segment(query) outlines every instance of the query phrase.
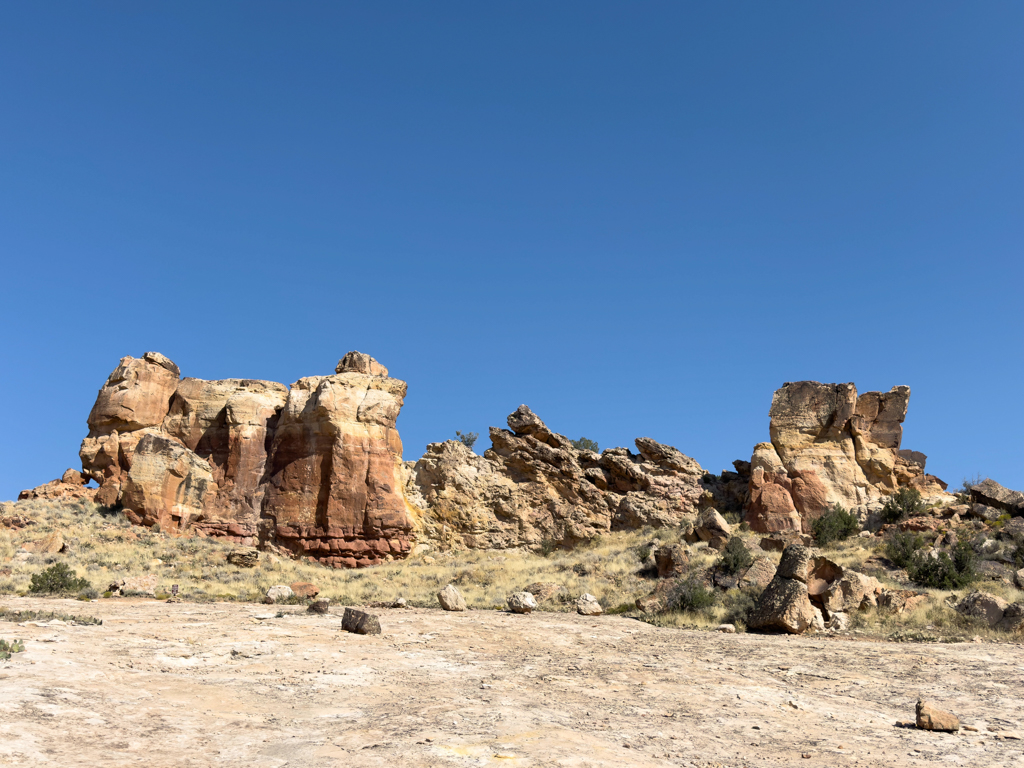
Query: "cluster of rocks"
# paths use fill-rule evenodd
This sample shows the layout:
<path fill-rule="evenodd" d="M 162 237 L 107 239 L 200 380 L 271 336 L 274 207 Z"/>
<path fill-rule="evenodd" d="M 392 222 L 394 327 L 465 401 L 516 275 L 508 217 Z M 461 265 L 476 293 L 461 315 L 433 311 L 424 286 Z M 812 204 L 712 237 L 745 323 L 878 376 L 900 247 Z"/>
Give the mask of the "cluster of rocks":
<path fill-rule="evenodd" d="M 803 633 L 809 630 L 844 629 L 849 626 L 849 612 L 877 605 L 877 600 L 883 591 L 881 584 L 874 578 L 842 567 L 801 544 L 791 544 L 784 551 L 775 575 L 760 596 L 749 620 L 749 627 L 756 629 L 780 630 L 793 634 Z"/>
<path fill-rule="evenodd" d="M 510 612 L 520 614 L 528 614 L 539 608 L 541 602 L 566 595 L 566 589 L 560 585 L 547 583 L 536 583 L 528 586 L 522 590 L 508 595 L 505 601 Z M 449 584 L 436 595 L 440 605 L 445 611 L 460 612 L 467 610 L 465 598 L 454 584 Z M 581 615 L 592 616 L 603 614 L 603 609 L 598 600 L 592 594 L 581 594 L 574 603 L 577 612 Z"/>
<path fill-rule="evenodd" d="M 1024 628 L 1024 603 L 1019 602 L 1009 603 L 997 596 L 978 591 L 974 591 L 964 597 L 956 606 L 957 612 L 965 616 L 982 621 L 990 628 L 1011 632 Z"/>
<path fill-rule="evenodd" d="M 635 440 L 637 454 L 625 448 L 608 449 L 600 453 L 576 449 L 568 438 L 549 429 L 525 404 L 507 418 L 509 429 L 490 428 L 491 447 L 480 457 L 457 440 L 431 444 L 422 458 L 406 464 L 405 496 L 417 512 L 421 536 L 455 546 L 471 548 L 539 547 L 545 542 L 568 547 L 609 531 L 676 525 L 697 512 L 705 473 L 695 460 L 648 437 Z"/>

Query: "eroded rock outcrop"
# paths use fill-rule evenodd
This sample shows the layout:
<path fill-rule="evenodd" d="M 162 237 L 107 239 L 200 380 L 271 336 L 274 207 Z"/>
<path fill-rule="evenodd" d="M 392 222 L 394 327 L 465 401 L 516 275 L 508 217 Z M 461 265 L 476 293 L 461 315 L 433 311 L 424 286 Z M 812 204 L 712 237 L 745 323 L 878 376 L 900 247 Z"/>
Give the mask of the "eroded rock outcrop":
<path fill-rule="evenodd" d="M 623 448 L 607 449 L 600 454 L 575 449 L 567 438 L 552 431 L 525 404 L 507 418 L 510 429 L 490 428 L 492 446 L 480 457 L 455 440 L 431 444 L 420 461 L 407 463 L 406 497 L 416 507 L 424 535 L 443 542 L 473 548 L 539 547 L 544 541 L 569 546 L 608 531 L 674 525 L 695 512 L 704 489 L 700 483 L 704 473 L 697 462 L 671 447 L 647 438 L 636 439 L 637 454 Z"/>
<path fill-rule="evenodd" d="M 387 369 L 367 354 L 351 352 L 340 361 L 333 375 L 302 378 L 290 387 L 273 382 L 242 379 L 211 381 L 179 377 L 179 367 L 161 354 L 149 352 L 141 358 L 124 357 L 99 393 L 88 421 L 90 430 L 80 450 L 85 476 L 97 481 L 96 502 L 122 506 L 131 520 L 174 533 L 198 531 L 248 545 L 281 547 L 333 566 L 366 566 L 408 553 L 412 526 L 396 475 L 403 449 L 395 425 L 406 391 L 406 383 L 389 377 Z"/>
<path fill-rule="evenodd" d="M 865 517 L 870 506 L 902 486 L 917 487 L 925 496 L 944 493 L 945 483 L 924 472 L 925 455 L 917 452 L 900 450 L 902 423 L 906 416 L 910 393 L 909 386 L 896 386 L 889 393 L 869 392 L 859 396 L 853 384 L 828 384 L 806 381 L 786 384 L 774 394 L 770 412 L 770 442 L 757 444 L 751 458 L 749 501 L 746 518 L 753 530 L 762 532 L 797 531 L 810 532 L 812 521 L 837 502 Z"/>

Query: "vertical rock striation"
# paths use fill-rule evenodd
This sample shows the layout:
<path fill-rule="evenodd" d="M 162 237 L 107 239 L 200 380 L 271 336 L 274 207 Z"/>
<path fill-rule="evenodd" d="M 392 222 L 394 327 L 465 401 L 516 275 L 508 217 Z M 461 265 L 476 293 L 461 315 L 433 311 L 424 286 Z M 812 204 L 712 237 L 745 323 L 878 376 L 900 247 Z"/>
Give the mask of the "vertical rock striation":
<path fill-rule="evenodd" d="M 88 420 L 89 432 L 80 450 L 84 474 L 100 483 L 95 499 L 108 506 L 121 505 L 132 520 L 170 532 L 201 532 L 249 545 L 278 546 L 333 566 L 364 566 L 408 554 L 411 525 L 396 477 L 403 447 L 394 425 L 406 394 L 406 383 L 389 377 L 387 369 L 368 355 L 352 351 L 339 362 L 334 375 L 300 379 L 290 388 L 274 382 L 239 379 L 212 381 L 179 377 L 178 367 L 161 354 L 149 352 L 140 359 L 124 357 L 99 393 Z"/>

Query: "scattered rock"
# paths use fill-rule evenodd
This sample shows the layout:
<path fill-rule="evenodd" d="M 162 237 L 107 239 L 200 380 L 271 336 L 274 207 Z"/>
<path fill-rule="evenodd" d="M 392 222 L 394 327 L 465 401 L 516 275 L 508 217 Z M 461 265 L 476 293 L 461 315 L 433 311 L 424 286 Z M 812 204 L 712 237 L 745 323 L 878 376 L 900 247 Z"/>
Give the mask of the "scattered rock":
<path fill-rule="evenodd" d="M 902 613 L 909 610 L 913 610 L 919 605 L 927 601 L 929 597 L 927 593 L 912 591 L 914 590 L 897 590 L 883 589 L 877 600 L 878 607 L 886 609 L 898 613 Z"/>
<path fill-rule="evenodd" d="M 319 588 L 314 584 L 307 582 L 295 582 L 290 585 L 293 594 L 301 598 L 315 598 L 319 593 Z"/>
<path fill-rule="evenodd" d="M 260 555 L 259 551 L 255 549 L 243 549 L 230 551 L 227 555 L 227 561 L 235 566 L 247 568 L 253 568 L 258 564 Z"/>
<path fill-rule="evenodd" d="M 716 629 L 717 632 L 733 634 L 736 632 L 735 624 L 726 623 L 719 625 Z"/>
<path fill-rule="evenodd" d="M 381 634 L 381 626 L 378 617 L 367 612 L 351 608 L 345 608 L 342 619 L 342 630 L 348 632 L 364 635 L 377 635 Z"/>
<path fill-rule="evenodd" d="M 776 566 L 768 557 L 757 557 L 739 580 L 739 586 L 756 586 L 762 588 L 766 588 L 776 574 Z"/>
<path fill-rule="evenodd" d="M 1005 611 L 1008 607 L 1008 603 L 997 596 L 982 592 L 976 591 L 966 595 L 957 605 L 955 610 L 962 615 L 983 620 L 991 627 L 997 626 L 1002 619 Z"/>
<path fill-rule="evenodd" d="M 528 614 L 538 608 L 538 603 L 532 594 L 528 592 L 517 592 L 508 596 L 507 603 L 509 610 L 514 613 L 521 614 Z"/>
<path fill-rule="evenodd" d="M 588 616 L 603 615 L 603 610 L 597 599 L 592 594 L 583 594 L 575 601 L 576 609 L 578 614 Z"/>
<path fill-rule="evenodd" d="M 709 542 L 716 538 L 728 539 L 731 532 L 731 527 L 714 507 L 710 507 L 703 510 L 700 514 L 695 524 L 695 532 L 699 538 L 703 541 Z"/>
<path fill-rule="evenodd" d="M 957 732 L 960 727 L 960 722 L 956 716 L 948 712 L 939 709 L 930 703 L 919 699 L 916 705 L 916 724 L 918 729 L 947 732 Z"/>
<path fill-rule="evenodd" d="M 36 541 L 27 543 L 22 545 L 22 549 L 33 554 L 57 554 L 66 551 L 66 544 L 59 532 L 54 531 L 43 539 Z"/>
<path fill-rule="evenodd" d="M 270 587 L 265 596 L 266 600 L 272 603 L 280 602 L 291 598 L 294 594 L 292 589 L 287 585 L 280 584 Z"/>
<path fill-rule="evenodd" d="M 1014 516 L 1024 516 L 1024 493 L 1007 489 L 992 479 L 987 479 L 981 483 L 971 487 L 970 492 L 971 501 L 976 504 L 978 503 L 997 508 Z"/>
<path fill-rule="evenodd" d="M 454 584 L 449 584 L 437 594 L 437 598 L 442 608 L 447 611 L 461 612 L 466 610 L 466 603 L 464 597 Z"/>
<path fill-rule="evenodd" d="M 129 577 L 113 582 L 109 585 L 108 589 L 113 595 L 120 596 L 130 596 L 134 595 L 147 596 L 155 596 L 157 584 L 157 575 L 142 575 L 144 576 Z"/>

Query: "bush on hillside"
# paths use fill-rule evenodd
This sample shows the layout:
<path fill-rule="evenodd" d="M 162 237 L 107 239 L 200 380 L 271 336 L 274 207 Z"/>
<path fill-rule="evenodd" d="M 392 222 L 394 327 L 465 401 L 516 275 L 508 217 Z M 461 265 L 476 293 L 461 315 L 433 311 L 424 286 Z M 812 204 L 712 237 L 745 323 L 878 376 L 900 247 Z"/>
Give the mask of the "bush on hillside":
<path fill-rule="evenodd" d="M 77 577 L 77 573 L 62 562 L 58 562 L 46 569 L 32 576 L 29 591 L 38 594 L 66 594 L 77 593 L 90 588 L 90 583 L 86 579 Z"/>
<path fill-rule="evenodd" d="M 730 575 L 735 575 L 744 571 L 752 565 L 753 558 L 741 539 L 737 536 L 732 536 L 728 541 L 717 564 L 719 570 Z"/>
<path fill-rule="evenodd" d="M 818 545 L 824 547 L 846 539 L 859 532 L 860 526 L 857 517 L 837 503 L 820 517 L 813 521 L 812 526 L 813 535 Z"/>
<path fill-rule="evenodd" d="M 920 492 L 915 488 L 901 487 L 895 493 L 888 497 L 881 511 L 880 516 L 885 523 L 893 524 L 920 514 L 924 511 Z"/>
<path fill-rule="evenodd" d="M 480 435 L 475 432 L 462 433 L 460 430 L 456 430 L 457 439 L 472 451 L 474 445 Z"/>
<path fill-rule="evenodd" d="M 698 579 L 693 576 L 689 576 L 678 580 L 668 593 L 665 606 L 667 610 L 674 611 L 708 614 L 715 603 L 715 594 L 713 590 L 707 587 Z"/>
<path fill-rule="evenodd" d="M 975 580 L 977 556 L 968 540 L 961 540 L 953 546 L 951 553 L 941 552 L 936 558 L 928 557 L 921 558 L 911 564 L 907 571 L 911 580 L 923 586 L 947 590 L 959 589 L 967 586 Z"/>
<path fill-rule="evenodd" d="M 921 535 L 907 531 L 896 531 L 888 537 L 885 546 L 885 556 L 899 568 L 907 568 L 912 564 L 915 552 L 925 545 L 925 540 Z"/>

